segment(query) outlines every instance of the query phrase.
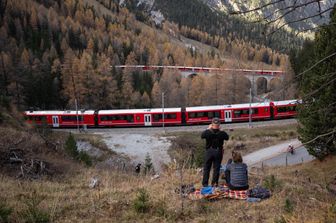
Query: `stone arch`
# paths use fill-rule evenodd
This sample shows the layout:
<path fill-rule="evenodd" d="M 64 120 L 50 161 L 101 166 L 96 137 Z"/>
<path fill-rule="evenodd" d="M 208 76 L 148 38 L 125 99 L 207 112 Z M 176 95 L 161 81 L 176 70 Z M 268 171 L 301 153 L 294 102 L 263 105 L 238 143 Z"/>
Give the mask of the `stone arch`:
<path fill-rule="evenodd" d="M 256 86 L 257 94 L 259 95 L 267 92 L 268 88 L 268 82 L 266 78 L 264 77 L 260 77 L 258 78 L 257 78 L 256 82 Z"/>
<path fill-rule="evenodd" d="M 272 78 L 269 82 L 268 89 L 270 91 L 274 91 L 280 89 L 282 86 L 282 79 L 281 79 L 277 77 L 274 77 L 276 78 Z"/>
<path fill-rule="evenodd" d="M 195 73 L 192 73 L 188 74 L 189 79 L 190 78 L 193 78 L 199 75 L 200 74 Z"/>

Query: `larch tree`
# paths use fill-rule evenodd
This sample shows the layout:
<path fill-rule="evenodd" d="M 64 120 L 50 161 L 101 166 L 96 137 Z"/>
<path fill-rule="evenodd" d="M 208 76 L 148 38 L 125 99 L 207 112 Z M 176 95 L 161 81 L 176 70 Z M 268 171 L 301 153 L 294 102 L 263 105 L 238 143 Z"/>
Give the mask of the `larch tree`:
<path fill-rule="evenodd" d="M 190 97 L 191 105 L 194 106 L 198 106 L 202 105 L 204 101 L 202 100 L 203 96 L 203 95 L 207 93 L 204 88 L 204 80 L 202 76 L 198 75 L 194 77 L 193 78 L 191 84 Z"/>
<path fill-rule="evenodd" d="M 155 81 L 151 92 L 152 106 L 155 107 L 160 107 L 161 105 L 161 93 L 162 93 L 159 82 L 157 81 Z"/>

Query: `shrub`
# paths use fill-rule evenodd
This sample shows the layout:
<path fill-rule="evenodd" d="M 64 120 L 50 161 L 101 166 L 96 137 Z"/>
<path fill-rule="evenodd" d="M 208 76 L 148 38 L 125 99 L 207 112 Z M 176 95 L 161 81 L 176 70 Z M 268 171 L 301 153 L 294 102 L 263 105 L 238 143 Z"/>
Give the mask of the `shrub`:
<path fill-rule="evenodd" d="M 38 207 L 43 200 L 44 199 L 40 196 L 36 196 L 36 193 L 33 193 L 32 195 L 28 197 L 25 201 L 26 208 L 21 214 L 22 220 L 27 223 L 46 223 L 50 222 L 50 217 L 48 212 Z"/>
<path fill-rule="evenodd" d="M 268 175 L 270 176 L 266 176 L 263 182 L 263 186 L 272 191 L 274 191 L 276 189 L 281 187 L 281 181 L 276 179 L 274 175 Z"/>
<path fill-rule="evenodd" d="M 286 221 L 284 217 L 283 216 L 276 218 L 274 221 L 274 223 L 286 223 Z"/>
<path fill-rule="evenodd" d="M 152 160 L 149 154 L 150 153 L 147 153 L 145 159 L 144 168 L 145 174 L 150 173 L 152 171 L 154 171 Z"/>
<path fill-rule="evenodd" d="M 73 158 L 84 163 L 87 166 L 92 166 L 92 159 L 89 155 L 89 154 L 84 151 L 78 151 L 78 150 L 75 138 L 74 138 L 73 134 L 70 133 L 65 143 L 65 152 Z"/>
<path fill-rule="evenodd" d="M 92 160 L 90 156 L 84 151 L 80 151 L 78 155 L 78 160 L 82 162 L 87 166 L 92 166 Z"/>
<path fill-rule="evenodd" d="M 155 212 L 158 216 L 162 217 L 166 217 L 168 216 L 167 205 L 165 200 L 161 200 L 158 202 L 156 202 L 155 207 Z"/>
<path fill-rule="evenodd" d="M 143 188 L 142 188 L 138 190 L 137 196 L 133 202 L 133 206 L 136 212 L 139 213 L 144 213 L 148 212 L 148 211 L 150 207 L 150 198 L 148 192 Z"/>
<path fill-rule="evenodd" d="M 204 143 L 200 136 L 199 135 L 187 134 L 182 134 L 184 135 L 180 135 L 174 139 L 173 140 L 172 145 L 173 157 L 179 164 L 184 163 L 185 165 L 186 160 L 190 160 L 188 164 L 192 166 L 199 167 L 203 165 L 204 157 Z M 186 159 L 186 157 L 190 157 L 190 159 Z"/>
<path fill-rule="evenodd" d="M 9 222 L 9 217 L 12 212 L 12 208 L 8 207 L 3 203 L 0 203 L 0 222 L 6 223 Z"/>
<path fill-rule="evenodd" d="M 294 205 L 292 201 L 288 198 L 287 197 L 285 201 L 284 210 L 288 213 L 292 213 L 294 209 Z"/>
<path fill-rule="evenodd" d="M 76 142 L 74 137 L 73 134 L 70 133 L 65 143 L 65 150 L 67 154 L 74 158 L 78 158 L 77 157 L 79 154 L 77 148 Z"/>

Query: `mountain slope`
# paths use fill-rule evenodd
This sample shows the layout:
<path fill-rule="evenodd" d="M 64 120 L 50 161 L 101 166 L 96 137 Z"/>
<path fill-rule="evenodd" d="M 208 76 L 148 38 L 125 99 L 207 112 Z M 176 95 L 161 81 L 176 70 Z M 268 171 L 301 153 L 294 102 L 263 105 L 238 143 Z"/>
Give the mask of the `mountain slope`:
<path fill-rule="evenodd" d="M 310 17 L 314 15 L 318 14 L 319 6 L 322 12 L 332 7 L 335 1 L 331 0 L 323 0 L 318 3 L 306 4 L 313 1 L 301 0 L 295 1 L 289 0 L 285 0 L 260 9 L 254 12 L 254 16 L 258 16 L 263 18 L 268 17 L 269 20 L 273 20 L 279 17 L 283 17 L 281 20 L 282 23 L 287 23 L 299 20 L 305 17 Z M 239 0 L 235 1 L 225 0 L 201 0 L 211 8 L 215 10 L 220 11 L 227 13 L 235 11 L 244 11 L 251 10 L 258 7 L 277 1 L 266 0 L 256 1 L 249 1 Z M 324 23 L 328 22 L 329 18 L 329 13 L 326 13 L 321 16 L 313 17 L 303 21 L 299 21 L 294 23 L 289 24 L 289 28 L 296 30 L 302 30 L 306 29 L 313 28 Z M 303 7 L 294 7 L 301 5 Z M 291 12 L 290 10 L 296 8 Z"/>

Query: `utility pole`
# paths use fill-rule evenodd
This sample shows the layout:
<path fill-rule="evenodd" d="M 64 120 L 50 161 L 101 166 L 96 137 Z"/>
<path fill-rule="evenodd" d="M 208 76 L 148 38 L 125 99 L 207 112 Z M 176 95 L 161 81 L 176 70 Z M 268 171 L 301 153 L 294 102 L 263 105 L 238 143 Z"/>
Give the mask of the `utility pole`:
<path fill-rule="evenodd" d="M 78 133 L 80 131 L 79 128 L 79 124 L 78 111 L 77 99 L 75 99 L 76 116 L 77 126 Z"/>
<path fill-rule="evenodd" d="M 250 88 L 250 96 L 249 111 L 249 128 L 252 128 L 252 111 L 251 107 L 252 99 L 252 88 Z"/>
<path fill-rule="evenodd" d="M 165 123 L 164 125 L 165 120 L 164 115 L 164 105 L 165 107 L 164 102 L 164 92 L 162 92 L 162 125 L 164 133 L 165 131 Z"/>

